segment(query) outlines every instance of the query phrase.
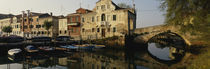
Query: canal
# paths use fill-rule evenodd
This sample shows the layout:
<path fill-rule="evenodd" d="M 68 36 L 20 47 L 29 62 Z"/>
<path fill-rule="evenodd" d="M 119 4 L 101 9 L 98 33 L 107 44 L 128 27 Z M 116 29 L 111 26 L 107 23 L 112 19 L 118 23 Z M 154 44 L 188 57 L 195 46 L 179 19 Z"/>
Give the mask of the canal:
<path fill-rule="evenodd" d="M 24 56 L 18 59 L 13 60 L 9 59 L 7 55 L 1 55 L 0 60 L 0 69 L 175 69 L 179 68 L 183 69 L 187 68 L 188 64 L 192 62 L 189 60 L 193 54 L 193 53 L 186 49 L 186 45 L 177 43 L 169 42 L 162 40 L 153 40 L 148 43 L 148 45 L 140 47 L 137 49 L 125 49 L 121 50 L 113 49 L 100 49 L 88 51 L 71 52 L 67 52 L 51 54 L 41 54 L 26 56 Z"/>

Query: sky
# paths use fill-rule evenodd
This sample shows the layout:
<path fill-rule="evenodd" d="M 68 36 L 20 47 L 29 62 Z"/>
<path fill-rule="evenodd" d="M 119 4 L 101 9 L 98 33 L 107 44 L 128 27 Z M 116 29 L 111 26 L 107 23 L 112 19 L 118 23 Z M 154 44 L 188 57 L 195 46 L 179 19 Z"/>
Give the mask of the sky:
<path fill-rule="evenodd" d="M 49 13 L 52 12 L 54 16 L 55 15 L 64 15 L 66 16 L 68 14 L 73 13 L 77 10 L 76 9 L 80 8 L 80 3 L 82 8 L 91 9 L 92 9 L 95 7 L 96 3 L 98 0 L 0 0 L 0 14 L 13 14 L 18 15 L 16 14 L 21 14 L 21 11 L 30 10 L 33 12 L 45 13 Z M 146 27 L 150 26 L 159 25 L 164 23 L 164 12 L 162 11 L 160 11 L 159 7 L 160 3 L 159 0 L 134 0 L 135 5 L 136 3 L 137 15 L 137 28 Z M 133 4 L 132 0 L 112 0 L 113 2 L 117 4 L 120 3 L 125 3 L 129 5 L 131 5 Z"/>

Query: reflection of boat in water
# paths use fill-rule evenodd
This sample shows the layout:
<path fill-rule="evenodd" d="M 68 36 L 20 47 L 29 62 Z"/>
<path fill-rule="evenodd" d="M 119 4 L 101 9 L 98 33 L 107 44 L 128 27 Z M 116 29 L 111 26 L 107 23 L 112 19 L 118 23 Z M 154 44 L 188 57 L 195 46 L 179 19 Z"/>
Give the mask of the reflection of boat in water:
<path fill-rule="evenodd" d="M 21 49 L 10 49 L 8 52 L 8 57 L 10 60 L 14 60 L 14 59 L 24 56 L 21 54 L 23 54 Z"/>

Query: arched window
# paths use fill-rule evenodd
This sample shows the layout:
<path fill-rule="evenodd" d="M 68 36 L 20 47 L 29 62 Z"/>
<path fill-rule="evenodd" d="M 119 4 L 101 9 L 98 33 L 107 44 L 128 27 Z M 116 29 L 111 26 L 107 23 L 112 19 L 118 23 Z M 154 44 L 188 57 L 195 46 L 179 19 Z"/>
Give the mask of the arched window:
<path fill-rule="evenodd" d="M 104 21 L 106 20 L 105 14 L 102 14 L 101 16 L 101 20 Z"/>

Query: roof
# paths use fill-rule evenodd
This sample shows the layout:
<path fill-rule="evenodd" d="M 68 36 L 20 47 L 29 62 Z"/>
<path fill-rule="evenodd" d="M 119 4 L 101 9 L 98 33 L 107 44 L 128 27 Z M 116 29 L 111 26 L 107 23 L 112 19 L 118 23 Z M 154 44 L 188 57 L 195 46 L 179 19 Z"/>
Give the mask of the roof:
<path fill-rule="evenodd" d="M 0 14 L 0 19 L 9 18 L 15 16 L 12 14 Z"/>

